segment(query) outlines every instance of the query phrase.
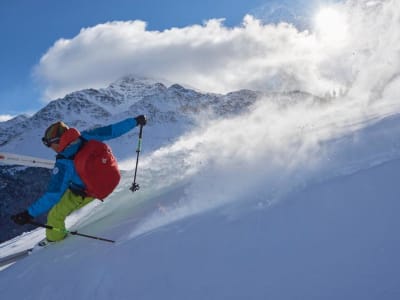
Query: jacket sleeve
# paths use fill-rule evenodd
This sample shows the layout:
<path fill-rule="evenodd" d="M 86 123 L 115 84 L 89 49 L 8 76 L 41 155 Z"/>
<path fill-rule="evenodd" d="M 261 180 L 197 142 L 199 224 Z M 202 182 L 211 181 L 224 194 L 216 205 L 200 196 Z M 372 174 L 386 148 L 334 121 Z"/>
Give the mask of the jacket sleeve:
<path fill-rule="evenodd" d="M 28 209 L 29 214 L 33 217 L 36 217 L 45 213 L 49 211 L 53 206 L 59 202 L 68 187 L 70 176 L 69 177 L 68 165 L 57 160 L 46 192 L 31 205 Z"/>
<path fill-rule="evenodd" d="M 81 133 L 82 137 L 89 140 L 93 139 L 101 141 L 109 140 L 120 136 L 128 132 L 134 128 L 138 125 L 135 118 L 129 118 L 122 121 L 106 126 L 93 129 L 94 130 L 84 131 Z"/>

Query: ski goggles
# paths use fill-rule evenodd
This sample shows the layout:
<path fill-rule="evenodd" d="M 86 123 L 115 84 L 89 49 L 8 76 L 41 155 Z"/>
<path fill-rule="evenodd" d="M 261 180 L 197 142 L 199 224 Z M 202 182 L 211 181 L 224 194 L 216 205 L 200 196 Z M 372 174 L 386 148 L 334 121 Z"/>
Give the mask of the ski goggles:
<path fill-rule="evenodd" d="M 48 147 L 51 147 L 52 144 L 59 142 L 60 138 L 59 137 L 51 138 L 53 139 L 48 139 L 45 137 L 43 137 L 42 140 L 43 144 Z"/>

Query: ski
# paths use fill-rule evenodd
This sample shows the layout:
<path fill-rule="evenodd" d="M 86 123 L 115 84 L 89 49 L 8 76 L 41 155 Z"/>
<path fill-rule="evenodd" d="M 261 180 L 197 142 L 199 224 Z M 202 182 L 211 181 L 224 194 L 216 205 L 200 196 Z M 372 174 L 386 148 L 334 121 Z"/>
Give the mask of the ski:
<path fill-rule="evenodd" d="M 54 161 L 41 158 L 39 158 L 28 156 L 16 154 L 6 153 L 0 152 L 0 163 L 11 165 L 20 165 L 32 167 L 39 167 L 51 169 L 54 167 Z"/>
<path fill-rule="evenodd" d="M 3 257 L 0 258 L 0 268 L 11 264 L 29 255 L 33 249 L 34 248 L 30 248 L 16 253 L 11 254 L 7 256 Z"/>
<path fill-rule="evenodd" d="M 0 257 L 0 270 L 20 260 L 25 257 L 26 257 L 47 247 L 55 243 L 51 242 L 44 243 L 42 242 L 47 241 L 47 239 L 45 238 L 36 244 L 31 248 L 26 249 L 3 257 Z"/>

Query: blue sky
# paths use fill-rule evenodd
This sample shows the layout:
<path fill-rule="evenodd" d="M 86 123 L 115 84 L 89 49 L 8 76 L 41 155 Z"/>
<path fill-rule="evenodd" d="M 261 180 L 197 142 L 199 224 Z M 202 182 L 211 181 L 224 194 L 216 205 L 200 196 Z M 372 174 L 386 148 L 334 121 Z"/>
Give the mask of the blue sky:
<path fill-rule="evenodd" d="M 82 28 L 89 28 L 112 21 L 126 21 L 141 20 L 147 23 L 146 31 L 164 31 L 174 27 L 183 28 L 196 24 L 203 25 L 205 20 L 224 18 L 223 27 L 230 27 L 240 26 L 245 15 L 249 14 L 261 16 L 270 14 L 272 10 L 280 7 L 280 1 L 258 0 L 249 1 L 231 0 L 208 0 L 196 1 L 174 0 L 138 0 L 134 1 L 122 0 L 109 1 L 99 0 L 71 0 L 67 1 L 41 0 L 34 1 L 28 0 L 6 0 L 0 2 L 0 31 L 2 39 L 0 50 L 0 94 L 1 108 L 0 115 L 15 115 L 20 113 L 37 111 L 44 105 L 43 96 L 46 86 L 41 79 L 50 80 L 45 76 L 33 76 L 34 69 L 43 57 L 58 39 L 72 39 L 77 36 Z M 299 6 L 300 2 L 287 0 L 285 6 Z M 48 93 L 47 102 L 51 96 L 56 93 Z"/>

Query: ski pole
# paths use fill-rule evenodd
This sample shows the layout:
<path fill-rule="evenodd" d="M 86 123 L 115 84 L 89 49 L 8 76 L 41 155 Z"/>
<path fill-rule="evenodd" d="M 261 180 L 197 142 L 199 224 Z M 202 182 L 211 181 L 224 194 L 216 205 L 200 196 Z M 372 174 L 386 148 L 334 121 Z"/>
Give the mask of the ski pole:
<path fill-rule="evenodd" d="M 28 222 L 33 225 L 34 225 L 48 229 L 67 234 L 76 235 L 84 237 L 108 242 L 115 243 L 115 241 L 95 236 L 88 235 L 80 233 L 79 233 L 76 231 L 71 231 L 65 230 L 58 228 L 52 227 L 54 226 L 47 225 L 33 221 Z"/>
<path fill-rule="evenodd" d="M 130 188 L 131 191 L 134 192 L 138 190 L 139 190 L 140 187 L 139 184 L 136 183 L 137 169 L 138 169 L 139 155 L 141 151 L 142 142 L 142 138 L 143 126 L 142 124 L 140 127 L 138 144 L 136 152 L 137 152 L 136 165 L 134 175 L 134 180 Z"/>

